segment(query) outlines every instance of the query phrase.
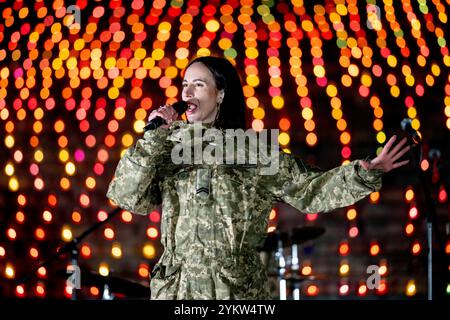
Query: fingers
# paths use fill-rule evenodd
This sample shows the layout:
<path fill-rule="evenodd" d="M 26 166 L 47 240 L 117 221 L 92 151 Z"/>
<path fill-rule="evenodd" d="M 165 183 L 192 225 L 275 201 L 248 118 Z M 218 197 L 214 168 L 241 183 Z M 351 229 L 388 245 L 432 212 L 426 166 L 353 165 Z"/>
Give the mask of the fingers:
<path fill-rule="evenodd" d="M 389 156 L 394 156 L 401 148 L 407 141 L 407 140 L 408 139 L 404 138 L 389 152 Z"/>
<path fill-rule="evenodd" d="M 386 144 L 383 149 L 383 153 L 384 152 L 388 153 L 390 148 L 391 148 L 397 137 L 395 134 L 394 136 L 390 138 L 390 139 Z"/>
<path fill-rule="evenodd" d="M 393 165 L 394 170 L 396 168 L 398 168 L 405 165 L 409 163 L 410 160 L 406 160 L 401 162 L 395 163 Z"/>
<path fill-rule="evenodd" d="M 399 152 L 395 155 L 393 156 L 392 161 L 394 162 L 401 157 L 408 151 L 410 150 L 410 146 L 408 146 L 404 148 Z"/>
<path fill-rule="evenodd" d="M 149 121 L 159 116 L 165 120 L 167 124 L 169 124 L 175 120 L 177 119 L 178 115 L 173 107 L 169 106 L 170 105 L 160 106 L 159 108 L 152 111 L 148 118 L 148 122 Z"/>

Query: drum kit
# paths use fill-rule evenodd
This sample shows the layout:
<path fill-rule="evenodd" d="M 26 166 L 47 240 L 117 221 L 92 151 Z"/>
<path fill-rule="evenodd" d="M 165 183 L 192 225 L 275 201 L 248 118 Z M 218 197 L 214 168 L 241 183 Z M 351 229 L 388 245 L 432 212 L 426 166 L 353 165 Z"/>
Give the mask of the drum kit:
<path fill-rule="evenodd" d="M 148 285 L 143 285 L 140 283 L 120 277 L 109 275 L 105 276 L 87 269 L 81 269 L 80 274 L 81 285 L 80 288 L 96 287 L 101 295 L 101 300 L 136 299 L 148 300 L 150 297 L 150 289 Z M 57 270 L 57 275 L 63 278 L 68 278 L 70 275 L 67 270 Z"/>
<path fill-rule="evenodd" d="M 262 262 L 266 269 L 269 278 L 269 282 L 274 299 L 277 295 L 280 300 L 288 300 L 288 293 L 292 295 L 292 300 L 300 300 L 301 286 L 304 281 L 311 280 L 318 280 L 323 279 L 323 276 L 316 275 L 301 275 L 301 267 L 300 247 L 319 237 L 325 233 L 325 228 L 313 226 L 299 226 L 292 229 L 290 234 L 284 231 L 279 231 L 269 232 L 264 244 L 259 251 Z"/>
<path fill-rule="evenodd" d="M 293 299 L 291 300 L 300 300 L 301 287 L 304 282 L 315 280 L 321 280 L 325 277 L 315 274 L 305 275 L 301 273 L 301 247 L 310 244 L 312 240 L 316 239 L 325 233 L 325 228 L 313 226 L 300 226 L 292 229 L 290 233 L 283 231 L 276 231 L 268 233 L 263 246 L 259 250 L 260 256 L 269 278 L 269 283 L 271 287 L 272 298 L 278 298 L 281 300 Z M 125 299 L 149 299 L 150 295 L 150 290 L 149 286 L 123 278 L 111 275 L 105 276 L 87 269 L 81 269 L 80 273 L 81 283 L 81 288 L 94 287 L 98 288 L 102 300 Z M 59 270 L 58 275 L 62 277 L 67 278 L 69 274 L 67 270 Z"/>

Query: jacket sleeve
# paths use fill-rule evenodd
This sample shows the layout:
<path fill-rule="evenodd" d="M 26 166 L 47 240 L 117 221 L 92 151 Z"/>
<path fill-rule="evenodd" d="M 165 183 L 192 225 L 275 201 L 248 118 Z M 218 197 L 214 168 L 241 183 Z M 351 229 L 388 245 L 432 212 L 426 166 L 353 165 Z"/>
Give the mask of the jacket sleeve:
<path fill-rule="evenodd" d="M 382 184 L 382 170 L 366 170 L 362 168 L 358 159 L 348 164 L 327 171 L 323 171 L 319 169 L 313 169 L 305 164 L 299 159 L 289 154 L 280 152 L 279 172 L 273 176 L 264 176 L 260 179 L 261 185 L 273 198 L 276 201 L 284 202 L 305 213 L 328 212 L 335 209 L 345 207 L 353 204 L 372 193 L 379 190 Z"/>
<path fill-rule="evenodd" d="M 135 145 L 129 148 L 119 162 L 114 175 L 107 192 L 107 197 L 120 207 L 136 214 L 147 215 L 157 206 L 162 202 L 159 184 L 164 175 L 168 175 L 172 164 L 170 159 L 170 155 L 173 143 L 166 138 L 169 134 L 169 130 L 161 128 L 156 128 L 158 129 L 145 132 L 144 136 L 137 141 Z"/>

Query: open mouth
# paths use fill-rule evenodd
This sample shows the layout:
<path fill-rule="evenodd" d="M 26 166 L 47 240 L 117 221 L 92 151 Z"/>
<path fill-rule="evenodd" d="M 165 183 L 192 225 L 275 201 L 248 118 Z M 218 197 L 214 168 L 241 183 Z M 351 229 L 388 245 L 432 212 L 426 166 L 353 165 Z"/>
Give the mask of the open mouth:
<path fill-rule="evenodd" d="M 188 108 L 186 112 L 187 114 L 191 114 L 195 112 L 198 108 L 198 105 L 196 103 L 189 101 L 188 102 L 187 100 Z"/>

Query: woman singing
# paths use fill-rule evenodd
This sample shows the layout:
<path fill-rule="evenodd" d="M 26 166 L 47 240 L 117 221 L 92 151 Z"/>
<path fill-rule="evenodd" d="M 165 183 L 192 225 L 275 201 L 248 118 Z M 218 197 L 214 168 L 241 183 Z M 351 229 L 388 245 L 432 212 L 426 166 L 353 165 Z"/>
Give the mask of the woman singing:
<path fill-rule="evenodd" d="M 314 170 L 292 155 L 280 151 L 277 172 L 273 174 L 262 174 L 260 165 L 197 162 L 181 163 L 174 161 L 173 147 L 180 144 L 189 149 L 199 141 L 182 138 L 200 124 L 203 130 L 214 129 L 223 133 L 228 129 L 245 129 L 245 99 L 237 70 L 227 59 L 215 57 L 200 57 L 190 62 L 185 71 L 182 86 L 182 98 L 189 106 L 186 112 L 187 121 L 176 120 L 180 117 L 171 105 L 165 105 L 151 112 L 149 120 L 159 117 L 163 118 L 167 124 L 145 133 L 126 153 L 120 161 L 106 196 L 122 208 L 137 214 L 147 215 L 157 206 L 162 205 L 161 240 L 165 250 L 151 273 L 151 299 L 270 299 L 267 276 L 257 250 L 265 240 L 270 212 L 275 201 L 282 201 L 305 213 L 326 212 L 351 205 L 375 191 L 380 190 L 382 174 L 406 164 L 409 160 L 397 162 L 409 149 L 404 139 L 394 147 L 395 136 L 391 138 L 379 155 L 371 160 L 356 160 L 328 171 Z M 198 142 L 203 146 L 211 144 L 217 147 L 221 140 L 202 140 Z"/>

